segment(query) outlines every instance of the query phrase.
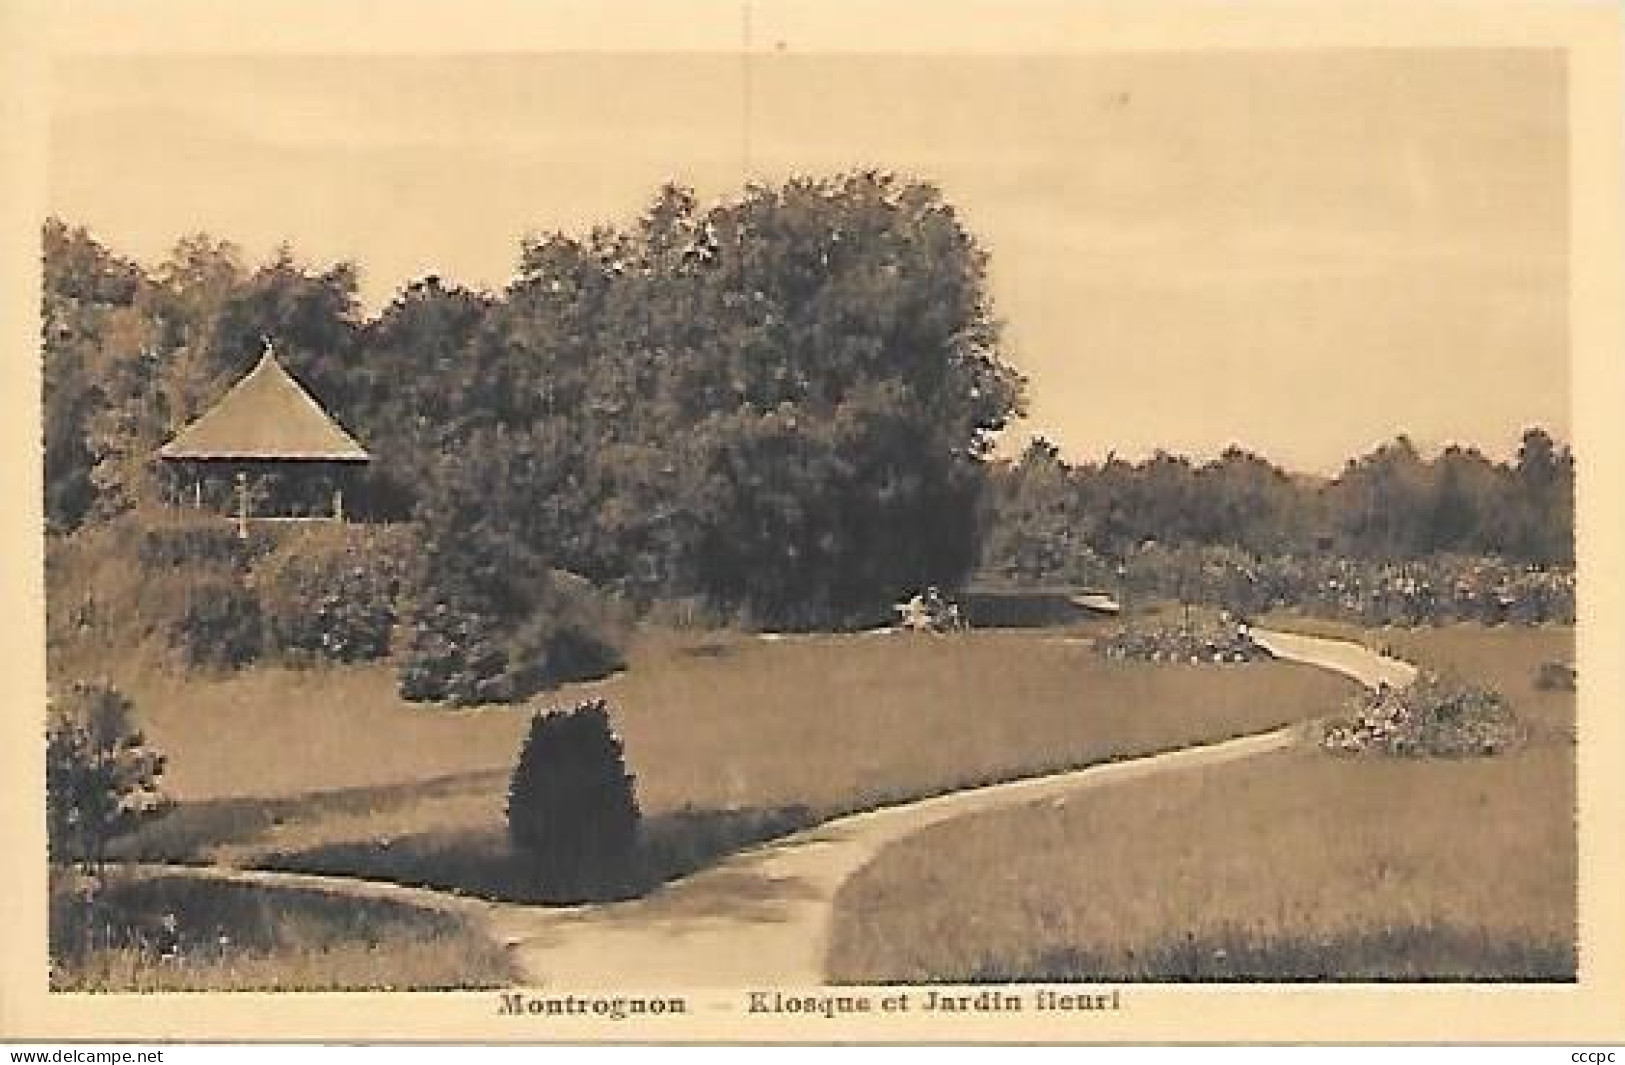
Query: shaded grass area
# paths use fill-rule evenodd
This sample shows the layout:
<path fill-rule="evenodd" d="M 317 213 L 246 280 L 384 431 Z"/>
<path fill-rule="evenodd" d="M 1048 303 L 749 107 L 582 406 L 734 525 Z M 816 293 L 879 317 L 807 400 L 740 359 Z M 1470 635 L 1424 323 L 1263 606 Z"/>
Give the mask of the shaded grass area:
<path fill-rule="evenodd" d="M 515 977 L 503 952 L 462 917 L 397 902 L 336 897 L 317 891 L 166 877 L 138 877 L 112 872 L 104 890 L 91 897 L 72 874 L 54 873 L 50 901 L 51 987 L 66 991 L 471 989 L 508 986 Z"/>
<path fill-rule="evenodd" d="M 567 903 L 635 898 L 661 884 L 688 875 L 740 849 L 789 834 L 816 822 L 812 812 L 803 806 L 765 810 L 715 811 L 679 811 L 656 815 L 642 824 L 637 846 L 627 868 L 600 872 L 595 879 L 565 881 L 542 875 L 527 856 L 512 849 L 501 822 L 473 828 L 453 828 L 413 833 L 398 841 L 355 840 L 326 843 L 300 850 L 267 852 L 256 857 L 254 864 L 262 868 L 363 877 L 499 900 L 532 903 Z"/>
<path fill-rule="evenodd" d="M 1509 686 L 1513 706 L 1546 727 L 1524 749 L 1492 758 L 1438 760 L 1338 759 L 1312 749 L 1293 749 L 1241 763 L 1122 785 L 1071 801 L 979 816 L 935 828 L 895 844 L 841 890 L 829 960 L 832 979 L 848 982 L 1015 980 L 1573 980 L 1575 973 L 1577 866 L 1576 840 L 1572 694 L 1535 691 L 1533 665 L 1573 637 L 1567 631 L 1464 628 L 1381 635 L 1422 662 Z"/>
<path fill-rule="evenodd" d="M 1230 737 L 1326 713 L 1353 689 L 1348 683 L 1308 667 L 1271 663 L 1244 669 L 1106 662 L 1082 644 L 1058 642 L 1055 634 L 977 632 L 951 636 L 810 636 L 771 642 L 733 636 L 643 646 L 627 675 L 566 691 L 540 705 L 565 705 L 590 693 L 609 698 L 647 818 L 636 866 L 600 895 L 627 895 L 702 867 L 731 852 L 837 815 L 966 787 Z M 121 857 L 230 863 L 388 879 L 500 898 L 535 900 L 534 877 L 508 849 L 502 809 L 507 780 L 529 709 L 445 711 L 402 704 L 377 686 L 380 665 L 310 672 L 271 670 L 151 692 L 157 738 L 171 756 L 182 804 L 170 818 L 120 845 Z"/>

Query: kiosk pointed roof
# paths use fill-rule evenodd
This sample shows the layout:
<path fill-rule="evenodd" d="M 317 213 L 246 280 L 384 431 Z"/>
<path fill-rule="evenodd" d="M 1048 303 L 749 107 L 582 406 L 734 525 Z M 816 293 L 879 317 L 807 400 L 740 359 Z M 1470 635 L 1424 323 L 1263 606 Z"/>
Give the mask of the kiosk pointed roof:
<path fill-rule="evenodd" d="M 370 455 L 278 361 L 268 344 L 258 364 L 206 411 L 157 452 L 165 460 L 268 460 L 354 462 L 370 461 Z"/>

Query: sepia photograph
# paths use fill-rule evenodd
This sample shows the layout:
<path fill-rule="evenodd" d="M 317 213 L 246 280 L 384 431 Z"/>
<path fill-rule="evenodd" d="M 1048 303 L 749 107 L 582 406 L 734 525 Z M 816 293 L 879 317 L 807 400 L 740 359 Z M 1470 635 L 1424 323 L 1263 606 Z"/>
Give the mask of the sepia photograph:
<path fill-rule="evenodd" d="M 771 1024 L 936 1024 L 1056 1022 L 1072 1041 L 1122 1036 L 1140 994 L 1455 989 L 1580 996 L 1616 960 L 1582 942 L 1588 816 L 1618 814 L 1619 787 L 1586 805 L 1580 698 L 1597 699 L 1586 648 L 1597 537 L 1618 538 L 1617 519 L 1576 520 L 1592 488 L 1576 326 L 1577 115 L 1571 53 L 1549 42 L 1193 48 L 1044 43 L 980 48 L 827 47 L 792 4 L 709 7 L 733 43 L 599 50 L 527 40 L 483 51 L 436 48 L 427 22 L 415 48 L 220 46 L 57 48 L 37 63 L 41 212 L 28 221 L 38 298 L 32 460 L 42 702 L 15 721 L 42 791 L 38 880 L 44 999 L 79 1019 L 215 991 L 273 1014 L 318 992 L 448 992 L 496 1038 L 547 1039 L 568 1021 L 637 1040 L 673 1021 L 771 1039 Z"/>

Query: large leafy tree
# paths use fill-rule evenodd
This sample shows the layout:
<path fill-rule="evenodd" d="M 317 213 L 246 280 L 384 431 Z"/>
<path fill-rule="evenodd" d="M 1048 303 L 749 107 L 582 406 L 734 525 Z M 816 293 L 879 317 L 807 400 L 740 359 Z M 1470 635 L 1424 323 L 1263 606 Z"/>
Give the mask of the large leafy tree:
<path fill-rule="evenodd" d="M 43 370 L 46 498 L 46 516 L 49 526 L 66 531 L 90 517 L 126 510 L 140 489 L 144 444 L 161 432 L 162 411 L 156 402 L 158 335 L 148 304 L 153 286 L 140 267 L 111 253 L 85 231 L 51 219 L 43 231 Z"/>
<path fill-rule="evenodd" d="M 406 286 L 378 316 L 363 325 L 355 338 L 356 353 L 350 364 L 351 425 L 373 454 L 361 503 L 376 516 L 405 518 L 457 438 L 459 426 L 479 403 L 469 353 L 493 303 L 489 297 L 431 276 Z"/>
<path fill-rule="evenodd" d="M 749 188 L 740 198 L 702 210 L 691 191 L 668 185 L 629 230 L 598 229 L 582 240 L 552 233 L 525 242 L 519 276 L 466 349 L 467 388 L 453 437 L 498 425 L 520 433 L 547 433 L 555 469 L 527 499 L 518 487 L 490 503 L 536 515 L 526 532 L 551 563 L 650 593 L 698 593 L 771 624 L 818 624 L 856 619 L 908 586 L 960 577 L 976 558 L 976 505 L 991 437 L 1019 407 L 1022 382 L 998 354 L 998 330 L 986 294 L 986 256 L 934 187 L 877 173 Z"/>
<path fill-rule="evenodd" d="M 1160 452 L 1136 464 L 1109 455 L 1104 463 L 1068 466 L 1055 449 L 1038 440 L 1017 462 L 994 471 L 987 550 L 981 563 L 989 573 L 1035 580 L 1060 572 L 1068 537 L 1082 530 L 1085 546 L 1110 559 L 1126 559 L 1148 543 L 1225 546 L 1254 555 L 1313 553 L 1332 541 L 1349 556 L 1400 560 L 1451 552 L 1505 557 L 1538 564 L 1568 564 L 1573 558 L 1574 459 L 1571 452 L 1542 429 L 1526 431 L 1515 461 L 1495 463 L 1475 448 L 1455 445 L 1428 459 L 1403 435 L 1351 460 L 1333 480 L 1290 475 L 1261 457 L 1234 446 L 1199 467 L 1184 457 Z"/>
<path fill-rule="evenodd" d="M 1421 552 L 1450 551 L 1484 552 L 1498 555 L 1506 552 L 1510 543 L 1507 515 L 1510 502 L 1505 469 L 1497 466 L 1475 448 L 1450 446 L 1432 464 L 1433 489 L 1428 516 L 1418 548 Z"/>
<path fill-rule="evenodd" d="M 986 254 L 936 187 L 881 172 L 753 186 L 726 202 L 704 207 L 690 190 L 667 185 L 631 225 L 527 238 L 512 285 L 488 296 L 431 278 L 407 286 L 379 316 L 362 321 L 353 266 L 306 267 L 286 248 L 256 267 L 234 246 L 202 234 L 186 237 L 150 272 L 109 252 L 85 232 L 54 222 L 45 227 L 47 516 L 58 530 L 139 506 L 154 495 L 153 450 L 249 367 L 270 335 L 290 365 L 379 456 L 367 497 L 392 517 L 418 510 L 445 549 L 508 555 L 538 570 L 567 569 L 636 597 L 699 596 L 768 625 L 820 625 L 861 620 L 902 590 L 958 581 L 978 558 L 1031 580 L 1121 559 L 1147 542 L 1227 544 L 1257 553 L 1315 549 L 1332 532 L 1342 550 L 1358 556 L 1410 557 L 1435 551 L 1483 551 L 1544 563 L 1572 560 L 1573 455 L 1546 432 L 1530 430 L 1515 462 L 1493 463 L 1468 448 L 1425 459 L 1403 436 L 1355 459 L 1330 483 L 1295 477 L 1238 448 L 1202 465 L 1177 454 L 1068 466 L 1053 447 L 1038 447 L 989 482 L 991 440 L 1020 408 L 1023 382 L 1000 355 L 1000 330 L 987 297 Z M 491 528 L 460 529 L 458 511 L 471 509 Z M 440 559 L 448 583 L 466 585 L 451 557 Z"/>
<path fill-rule="evenodd" d="M 832 180 L 799 179 L 778 188 L 754 187 L 740 200 L 711 209 L 697 224 L 668 224 L 701 304 L 721 323 L 704 359 L 679 361 L 671 390 L 699 424 L 697 467 L 709 472 L 710 518 L 700 543 L 699 576 L 725 599 L 777 624 L 851 619 L 911 585 L 958 580 L 976 557 L 976 504 L 991 437 L 1019 407 L 1022 380 L 998 355 L 998 330 L 986 292 L 986 256 L 934 187 L 868 171 Z"/>

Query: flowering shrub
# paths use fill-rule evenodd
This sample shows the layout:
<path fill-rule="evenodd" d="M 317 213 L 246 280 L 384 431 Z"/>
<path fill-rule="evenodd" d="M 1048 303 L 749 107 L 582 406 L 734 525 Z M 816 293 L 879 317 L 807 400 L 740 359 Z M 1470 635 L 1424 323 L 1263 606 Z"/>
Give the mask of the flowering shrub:
<path fill-rule="evenodd" d="M 295 539 L 271 554 L 254 570 L 254 583 L 265 617 L 267 641 L 278 651 L 296 657 L 314 657 L 348 662 L 386 657 L 397 618 L 397 601 L 405 570 L 405 554 L 396 543 L 362 542 L 359 537 L 319 543 L 313 536 Z"/>
<path fill-rule="evenodd" d="M 1287 607 L 1368 626 L 1441 624 L 1454 621 L 1536 624 L 1546 622 L 1573 623 L 1575 616 L 1575 582 L 1573 569 L 1524 565 L 1486 557 L 1442 555 L 1406 562 L 1382 562 L 1330 556 L 1257 556 L 1225 547 L 1169 547 L 1152 543 L 1129 556 L 1121 579 L 1130 597 L 1150 595 L 1221 606 L 1249 615 Z"/>
<path fill-rule="evenodd" d="M 1359 698 L 1354 716 L 1329 723 L 1322 735 L 1321 746 L 1332 753 L 1346 755 L 1373 754 L 1406 757 L 1460 757 L 1498 754 L 1524 741 L 1527 731 L 1504 699 L 1494 691 L 1453 682 L 1427 672 L 1403 690 L 1384 686 Z"/>
<path fill-rule="evenodd" d="M 1217 622 L 1166 625 L 1145 629 L 1125 629 L 1097 640 L 1094 645 L 1097 651 L 1109 659 L 1129 659 L 1160 662 L 1219 663 L 1242 663 L 1269 656 L 1267 652 L 1253 642 L 1245 626 L 1222 618 Z"/>
<path fill-rule="evenodd" d="M 400 696 L 411 701 L 438 702 L 460 705 L 513 701 L 520 696 L 507 639 L 499 624 L 475 612 L 459 609 L 443 600 L 417 606 L 411 620 L 410 638 L 398 676 Z"/>

